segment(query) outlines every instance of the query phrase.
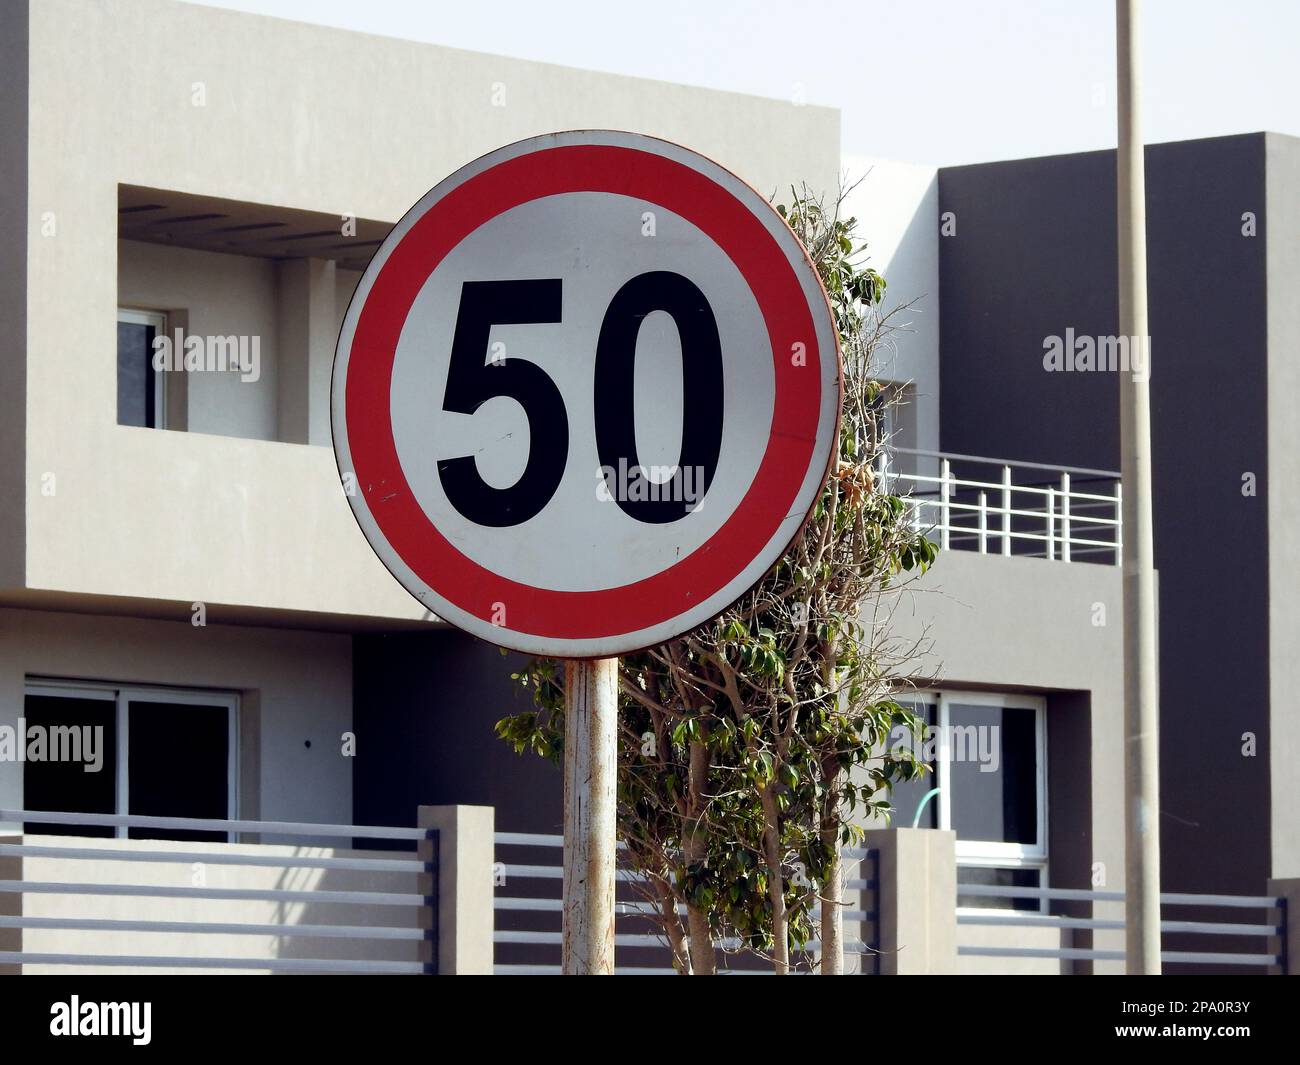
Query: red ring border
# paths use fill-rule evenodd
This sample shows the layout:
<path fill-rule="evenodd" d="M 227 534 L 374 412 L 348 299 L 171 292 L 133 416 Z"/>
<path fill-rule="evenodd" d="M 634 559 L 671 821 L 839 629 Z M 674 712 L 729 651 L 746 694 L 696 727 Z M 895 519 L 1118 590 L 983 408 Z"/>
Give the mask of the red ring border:
<path fill-rule="evenodd" d="M 808 301 L 792 263 L 759 218 L 734 194 L 694 168 L 646 150 L 612 145 L 573 145 L 544 148 L 503 161 L 457 185 L 421 216 L 393 248 L 365 298 L 350 345 L 345 384 L 345 418 L 353 469 L 377 528 L 404 563 L 432 591 L 470 615 L 490 624 L 499 603 L 506 606 L 507 630 L 550 639 L 599 640 L 664 624 L 714 595 L 762 553 L 788 515 L 811 465 L 821 411 L 821 350 Z M 391 379 L 397 344 L 408 312 L 428 278 L 452 249 L 489 219 L 530 200 L 573 192 L 603 192 L 631 197 L 675 212 L 712 238 L 737 267 L 756 298 L 768 329 L 776 378 L 775 403 L 768 446 L 751 486 L 726 523 L 704 544 L 666 570 L 628 585 L 591 591 L 565 591 L 533 587 L 493 573 L 455 548 L 438 530 L 418 504 L 398 461 L 391 421 Z M 785 356 L 798 342 L 805 346 L 805 366 Z"/>

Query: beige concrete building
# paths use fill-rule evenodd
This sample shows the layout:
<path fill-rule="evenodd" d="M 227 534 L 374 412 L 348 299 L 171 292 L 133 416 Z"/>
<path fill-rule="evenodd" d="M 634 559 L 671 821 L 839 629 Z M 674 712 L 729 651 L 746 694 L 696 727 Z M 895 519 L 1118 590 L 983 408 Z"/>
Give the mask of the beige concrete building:
<path fill-rule="evenodd" d="M 103 815 L 415 827 L 419 805 L 494 807 L 498 833 L 553 833 L 559 829 L 559 778 L 543 765 L 519 762 L 492 736 L 492 724 L 512 708 L 511 659 L 446 628 L 401 589 L 372 554 L 350 514 L 328 438 L 330 370 L 339 324 L 369 255 L 407 208 L 442 177 L 497 146 L 552 130 L 612 127 L 665 137 L 712 157 L 767 194 L 801 181 L 828 193 L 859 160 L 842 161 L 835 110 L 551 66 L 157 0 L 44 0 L 7 7 L 0 50 L 0 223 L 11 238 L 0 246 L 0 406 L 7 508 L 0 515 L 0 724 L 94 722 L 104 727 L 106 772 L 85 780 L 30 762 L 0 761 L 0 811 L 60 810 Z M 900 638 L 926 641 L 915 700 L 937 729 L 979 729 L 970 759 L 945 748 L 937 795 L 899 795 L 900 820 L 952 832 L 956 890 L 940 879 L 938 909 L 1044 913 L 1048 903 L 989 894 L 1000 888 L 1121 888 L 1123 861 L 1117 480 L 1109 473 L 939 452 L 939 205 L 933 171 L 875 163 L 857 212 L 894 299 L 915 302 L 917 324 L 882 371 L 897 391 L 895 483 L 914 494 L 948 552 L 894 616 Z M 177 955 L 192 948 L 144 930 L 112 941 L 72 927 L 10 951 L 61 954 Z M 1119 932 L 958 925 L 956 946 L 1113 947 Z M 960 955 L 965 971 L 1067 971 L 1095 964 L 1087 958 Z M 204 366 L 153 366 L 154 340 L 177 333 L 209 341 Z M 270 891 L 284 884 L 231 862 L 224 888 Z M 238 957 L 293 958 L 280 939 L 240 939 Z M 135 899 L 94 910 L 94 919 L 140 921 L 147 905 Z M 190 833 L 162 833 L 247 858 L 257 847 Z M 130 862 L 102 861 L 105 884 L 129 881 Z M 235 910 L 187 910 L 187 921 L 231 920 Z M 77 914 L 76 898 L 39 913 L 66 920 Z M 376 959 L 363 945 L 334 958 Z M 18 848 L 22 825 L 0 816 Z M 274 920 L 255 906 L 237 919 Z M 890 883 L 917 884 L 890 865 Z"/>
<path fill-rule="evenodd" d="M 4 300 L 3 394 L 10 498 L 0 549 L 7 631 L 53 630 L 47 640 L 4 641 L 0 721 L 21 716 L 25 678 L 38 675 L 120 684 L 202 687 L 238 695 L 241 734 L 257 734 L 262 778 L 238 807 L 243 816 L 347 822 L 352 816 L 352 764 L 338 755 L 339 737 L 351 727 L 350 632 L 434 625 L 377 561 L 350 516 L 329 444 L 329 377 L 339 322 L 377 239 L 438 179 L 495 146 L 558 128 L 632 128 L 696 146 L 764 189 L 801 177 L 830 188 L 838 171 L 838 116 L 832 111 L 436 48 L 170 2 L 56 2 L 14 5 L 6 14 L 2 130 L 6 226 L 16 234 Z M 248 338 L 258 357 L 257 371 L 149 372 L 142 362 L 123 370 L 130 332 L 171 334 L 179 326 L 188 336 Z M 0 807 L 22 807 L 22 774 L 11 764 L 0 770 Z M 311 685 L 288 679 L 299 656 L 316 664 Z M 147 41 L 185 41 L 135 61 Z M 112 647 L 109 663 L 91 661 L 95 640 Z"/>

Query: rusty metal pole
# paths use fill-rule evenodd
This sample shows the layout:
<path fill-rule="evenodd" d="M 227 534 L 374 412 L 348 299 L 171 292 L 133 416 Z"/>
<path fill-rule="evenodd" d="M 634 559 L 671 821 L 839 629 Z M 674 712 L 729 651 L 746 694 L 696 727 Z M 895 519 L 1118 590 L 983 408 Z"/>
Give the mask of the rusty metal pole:
<path fill-rule="evenodd" d="M 614 959 L 618 658 L 567 661 L 565 667 L 564 841 L 562 938 L 563 942 L 562 972 L 566 975 L 613 975 Z"/>

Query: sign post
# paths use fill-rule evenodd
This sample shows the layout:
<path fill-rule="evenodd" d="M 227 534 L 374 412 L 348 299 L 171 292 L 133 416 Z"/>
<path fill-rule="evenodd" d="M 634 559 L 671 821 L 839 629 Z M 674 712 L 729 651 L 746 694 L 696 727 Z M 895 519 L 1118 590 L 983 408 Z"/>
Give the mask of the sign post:
<path fill-rule="evenodd" d="M 618 658 L 568 661 L 565 672 L 564 820 L 562 970 L 565 975 L 613 975 L 614 958 Z"/>
<path fill-rule="evenodd" d="M 424 195 L 382 242 L 357 286 L 340 331 L 332 383 L 332 430 L 340 475 L 358 525 L 381 562 L 432 614 L 496 645 L 532 655 L 566 659 L 564 972 L 613 972 L 617 749 L 618 656 L 662 644 L 716 617 L 763 577 L 797 535 L 817 499 L 836 451 L 841 388 L 837 333 L 817 271 L 792 231 L 761 195 L 729 171 L 688 149 L 654 138 L 614 131 L 573 131 L 512 143 L 464 166 Z"/>

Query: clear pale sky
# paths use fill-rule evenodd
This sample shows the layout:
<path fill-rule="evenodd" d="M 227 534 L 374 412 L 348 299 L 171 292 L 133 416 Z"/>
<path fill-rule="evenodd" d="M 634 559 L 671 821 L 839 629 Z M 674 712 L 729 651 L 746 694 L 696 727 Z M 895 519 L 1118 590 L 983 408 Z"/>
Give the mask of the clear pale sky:
<path fill-rule="evenodd" d="M 225 7 L 466 49 L 735 91 L 836 106 L 841 110 L 843 152 L 936 164 L 953 164 L 1114 147 L 1114 6 L 1110 0 L 673 0 L 633 3 L 599 0 L 207 0 Z M 1300 135 L 1300 0 L 1145 0 L 1142 27 L 1144 139 L 1155 142 L 1262 130 Z"/>

